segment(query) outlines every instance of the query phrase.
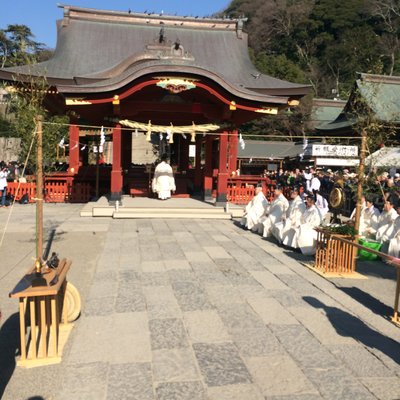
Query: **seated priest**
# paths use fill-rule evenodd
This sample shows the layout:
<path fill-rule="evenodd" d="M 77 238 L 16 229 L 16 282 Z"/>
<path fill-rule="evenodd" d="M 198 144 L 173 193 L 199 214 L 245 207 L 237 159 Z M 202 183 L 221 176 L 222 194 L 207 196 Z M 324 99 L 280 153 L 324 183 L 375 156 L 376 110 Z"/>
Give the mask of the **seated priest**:
<path fill-rule="evenodd" d="M 378 227 L 378 223 L 380 215 L 380 211 L 374 206 L 372 198 L 368 197 L 363 197 L 364 202 L 364 206 L 361 210 L 360 217 L 359 234 L 364 237 L 368 238 L 372 238 L 375 234 Z M 355 212 L 354 215 L 355 218 Z"/>
<path fill-rule="evenodd" d="M 400 257 L 400 207 L 398 206 L 396 210 L 399 216 L 397 218 L 394 223 L 394 228 L 392 237 L 389 241 L 388 248 L 388 254 L 391 256 L 398 258 Z"/>
<path fill-rule="evenodd" d="M 283 243 L 283 238 L 286 232 L 292 228 L 295 228 L 299 226 L 302 215 L 305 211 L 306 207 L 300 195 L 300 191 L 298 187 L 294 187 L 291 192 L 291 200 L 289 203 L 289 207 L 286 213 L 282 218 L 282 222 L 277 222 L 272 228 L 272 235 L 276 238 L 279 243 Z"/>
<path fill-rule="evenodd" d="M 250 230 L 257 231 L 259 230 L 260 221 L 267 211 L 269 206 L 269 202 L 264 195 L 261 184 L 256 186 L 254 198 L 247 204 L 244 215 L 241 221 L 241 225 L 245 227 Z"/>
<path fill-rule="evenodd" d="M 289 202 L 283 194 L 283 189 L 281 185 L 277 185 L 275 189 L 274 199 L 271 204 L 265 216 L 261 219 L 263 232 L 262 230 L 263 237 L 268 237 L 272 235 L 272 228 L 276 223 L 281 221 L 283 216 L 286 215 L 286 212 L 289 206 Z M 261 230 L 258 231 L 261 233 Z"/>
<path fill-rule="evenodd" d="M 395 222 L 398 216 L 396 211 L 394 201 L 394 197 L 389 196 L 385 202 L 383 211 L 379 217 L 378 222 L 376 233 L 376 240 L 384 244 L 389 240 L 393 238 L 394 234 L 395 226 Z M 384 248 L 381 249 L 384 251 Z"/>
<path fill-rule="evenodd" d="M 315 196 L 311 193 L 306 194 L 306 209 L 301 218 L 299 226 L 295 228 L 292 228 L 285 233 L 283 240 L 283 244 L 295 248 L 299 248 L 303 254 L 310 255 L 315 254 L 316 250 L 317 233 L 314 229 L 322 223 L 322 217 L 320 211 L 315 205 Z"/>

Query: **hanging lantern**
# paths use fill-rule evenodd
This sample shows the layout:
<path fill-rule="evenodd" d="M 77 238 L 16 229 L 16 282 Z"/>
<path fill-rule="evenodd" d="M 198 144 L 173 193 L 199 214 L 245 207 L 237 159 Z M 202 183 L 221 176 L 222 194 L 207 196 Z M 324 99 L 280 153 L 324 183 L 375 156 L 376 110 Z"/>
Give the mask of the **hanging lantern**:
<path fill-rule="evenodd" d="M 236 102 L 232 100 L 230 103 L 229 108 L 231 111 L 237 110 L 236 109 Z"/>

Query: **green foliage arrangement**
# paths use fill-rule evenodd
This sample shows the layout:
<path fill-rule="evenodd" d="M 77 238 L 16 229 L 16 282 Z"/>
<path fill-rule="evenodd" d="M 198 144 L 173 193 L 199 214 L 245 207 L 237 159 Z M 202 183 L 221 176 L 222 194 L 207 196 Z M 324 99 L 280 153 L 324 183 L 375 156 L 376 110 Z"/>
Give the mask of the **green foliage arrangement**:
<path fill-rule="evenodd" d="M 354 237 L 357 233 L 354 227 L 350 225 L 344 224 L 342 225 L 336 225 L 324 226 L 323 229 L 333 234 L 343 235 L 350 236 Z"/>

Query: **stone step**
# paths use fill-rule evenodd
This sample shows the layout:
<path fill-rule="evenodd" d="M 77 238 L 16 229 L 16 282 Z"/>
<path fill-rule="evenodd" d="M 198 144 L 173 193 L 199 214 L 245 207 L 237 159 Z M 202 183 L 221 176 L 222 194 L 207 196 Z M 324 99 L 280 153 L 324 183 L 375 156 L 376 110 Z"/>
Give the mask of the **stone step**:
<path fill-rule="evenodd" d="M 224 209 L 215 207 L 199 208 L 187 208 L 183 207 L 179 208 L 178 207 L 174 208 L 160 207 L 120 207 L 118 212 L 124 213 L 126 212 L 130 213 L 134 212 L 143 213 L 141 212 L 164 213 L 166 212 L 171 213 L 179 213 L 183 212 L 187 213 L 210 214 L 218 214 L 225 213 Z"/>
<path fill-rule="evenodd" d="M 218 213 L 220 214 L 212 213 L 204 213 L 186 212 L 183 210 L 180 212 L 174 212 L 170 213 L 168 209 L 164 209 L 163 212 L 159 212 L 157 213 L 145 211 L 139 212 L 127 212 L 115 211 L 112 215 L 114 219 L 153 219 L 157 218 L 158 219 L 222 219 L 226 220 L 231 219 L 231 214 L 227 213 Z"/>

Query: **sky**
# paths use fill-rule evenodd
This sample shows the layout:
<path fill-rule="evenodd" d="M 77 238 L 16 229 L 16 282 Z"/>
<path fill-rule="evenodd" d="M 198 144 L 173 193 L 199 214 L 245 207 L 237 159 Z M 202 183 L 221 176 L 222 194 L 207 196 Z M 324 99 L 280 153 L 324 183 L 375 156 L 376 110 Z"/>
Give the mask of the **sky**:
<path fill-rule="evenodd" d="M 63 10 L 56 5 L 59 4 L 72 5 L 83 7 L 117 11 L 128 11 L 130 8 L 132 12 L 150 12 L 170 14 L 174 14 L 191 16 L 206 16 L 223 10 L 231 2 L 229 0 L 146 0 L 69 0 L 63 3 L 52 0 L 0 0 L 0 29 L 4 29 L 10 24 L 22 24 L 28 26 L 34 35 L 37 42 L 44 43 L 47 47 L 54 48 L 56 44 L 56 20 L 63 18 Z"/>

